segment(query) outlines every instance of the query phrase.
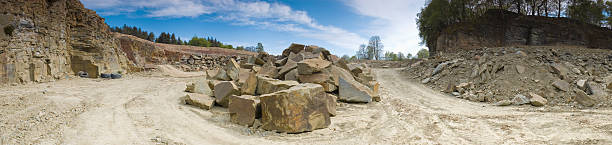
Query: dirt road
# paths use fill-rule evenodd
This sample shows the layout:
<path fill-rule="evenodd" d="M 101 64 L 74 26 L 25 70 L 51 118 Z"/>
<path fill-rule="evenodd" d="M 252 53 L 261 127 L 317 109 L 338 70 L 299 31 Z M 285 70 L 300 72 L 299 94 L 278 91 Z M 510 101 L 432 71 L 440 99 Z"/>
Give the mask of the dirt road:
<path fill-rule="evenodd" d="M 184 105 L 180 97 L 184 95 L 185 84 L 198 77 L 182 78 L 156 74 L 139 74 L 116 80 L 72 79 L 49 83 L 6 87 L 0 88 L 0 144 L 191 144 L 435 144 L 439 143 L 448 144 L 582 144 L 586 143 L 603 144 L 612 144 L 612 109 L 576 110 L 567 108 L 551 107 L 536 108 L 531 106 L 499 107 L 487 104 L 471 102 L 444 95 L 419 84 L 410 82 L 407 76 L 400 76 L 395 69 L 379 69 L 375 72 L 382 87 L 383 101 L 367 104 L 353 104 L 339 103 L 338 116 L 332 118 L 332 124 L 328 128 L 300 134 L 280 134 L 247 128 L 229 123 L 226 109 L 216 108 L 210 111 Z"/>

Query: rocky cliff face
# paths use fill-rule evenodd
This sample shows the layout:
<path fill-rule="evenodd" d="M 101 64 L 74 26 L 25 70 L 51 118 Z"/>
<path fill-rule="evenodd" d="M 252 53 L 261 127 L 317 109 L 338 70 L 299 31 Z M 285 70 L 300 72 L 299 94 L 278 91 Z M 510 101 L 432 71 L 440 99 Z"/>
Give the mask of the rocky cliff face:
<path fill-rule="evenodd" d="M 103 19 L 93 11 L 85 8 L 78 0 L 2 0 L 0 6 L 0 85 L 31 82 L 44 82 L 67 77 L 79 71 L 89 72 L 90 77 L 97 77 L 99 73 L 124 72 L 127 68 L 128 60 L 120 49 L 118 42 L 109 30 Z"/>
<path fill-rule="evenodd" d="M 436 43 L 436 47 L 429 50 L 433 55 L 437 52 L 457 51 L 474 48 L 485 47 L 496 47 L 522 45 L 563 45 L 586 46 L 592 48 L 612 49 L 611 41 L 612 43 L 612 30 L 581 22 L 565 18 L 554 18 L 535 16 L 526 16 L 511 12 L 502 10 L 489 10 L 486 14 L 474 22 L 466 23 L 460 23 L 447 28 L 442 33 L 438 38 Z"/>

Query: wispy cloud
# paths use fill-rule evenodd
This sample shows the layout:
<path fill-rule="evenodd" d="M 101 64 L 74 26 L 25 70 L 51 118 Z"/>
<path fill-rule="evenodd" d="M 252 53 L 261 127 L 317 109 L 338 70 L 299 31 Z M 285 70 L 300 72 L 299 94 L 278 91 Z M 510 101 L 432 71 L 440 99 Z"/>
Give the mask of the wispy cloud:
<path fill-rule="evenodd" d="M 294 35 L 323 41 L 343 49 L 354 49 L 359 44 L 366 40 L 359 35 L 334 26 L 320 24 L 305 11 L 294 10 L 290 6 L 283 4 L 260 1 L 222 0 L 150 0 L 146 1 L 134 0 L 125 0 L 121 1 L 115 0 L 82 0 L 87 7 L 97 10 L 102 14 L 116 14 L 131 13 L 137 11 L 142 11 L 146 13 L 146 17 L 160 18 L 195 17 L 211 14 L 217 19 L 234 25 L 251 26 L 258 28 L 269 30 L 294 33 Z"/>
<path fill-rule="evenodd" d="M 425 0 L 344 0 L 345 4 L 353 8 L 355 12 L 361 15 L 372 17 L 374 20 L 368 25 L 371 26 L 367 29 L 367 33 L 371 33 L 371 35 L 380 35 L 387 51 L 402 52 L 406 53 L 407 52 L 414 54 L 424 46 L 419 46 L 420 39 L 418 36 L 418 30 L 416 24 L 416 15 L 420 10 L 420 8 L 424 6 Z"/>

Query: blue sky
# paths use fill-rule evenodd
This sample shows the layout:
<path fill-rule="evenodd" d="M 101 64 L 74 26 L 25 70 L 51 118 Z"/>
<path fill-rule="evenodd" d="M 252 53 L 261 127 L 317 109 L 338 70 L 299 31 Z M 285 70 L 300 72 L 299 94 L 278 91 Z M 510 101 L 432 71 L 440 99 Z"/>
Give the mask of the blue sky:
<path fill-rule="evenodd" d="M 120 26 L 124 24 L 140 27 L 144 30 L 153 32 L 157 35 L 162 32 L 172 32 L 184 39 L 189 39 L 194 36 L 212 36 L 223 42 L 237 46 L 253 46 L 259 42 L 263 43 L 268 53 L 279 54 L 292 43 L 299 43 L 324 47 L 328 49 L 337 55 L 354 55 L 359 45 L 367 43 L 367 39 L 374 35 L 380 35 L 386 51 L 409 53 L 415 54 L 418 50 L 425 47 L 418 45 L 419 39 L 415 21 L 416 15 L 424 4 L 425 0 L 109 0 L 108 0 L 81 0 L 86 8 L 92 9 L 102 16 L 110 26 Z"/>

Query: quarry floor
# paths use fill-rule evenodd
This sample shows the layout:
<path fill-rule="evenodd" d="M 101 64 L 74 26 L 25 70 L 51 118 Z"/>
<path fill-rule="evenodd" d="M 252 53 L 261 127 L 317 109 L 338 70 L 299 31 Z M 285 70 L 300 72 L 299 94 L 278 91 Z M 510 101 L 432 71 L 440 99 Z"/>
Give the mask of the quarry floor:
<path fill-rule="evenodd" d="M 332 123 L 328 128 L 300 134 L 280 134 L 236 125 L 229 122 L 229 116 L 226 109 L 217 107 L 209 111 L 185 105 L 181 99 L 184 94 L 185 84 L 197 78 L 197 74 L 172 71 L 152 72 L 129 75 L 124 78 L 113 80 L 91 79 L 73 79 L 47 83 L 4 87 L 0 88 L 0 144 L 439 144 L 612 144 L 612 109 L 605 108 L 580 110 L 560 107 L 548 107 L 516 106 L 500 107 L 489 104 L 472 102 L 445 95 L 415 82 L 411 82 L 408 76 L 401 76 L 398 69 L 375 69 L 377 79 L 381 84 L 383 101 L 366 104 L 353 104 L 339 103 L 337 115 L 331 119 Z"/>

